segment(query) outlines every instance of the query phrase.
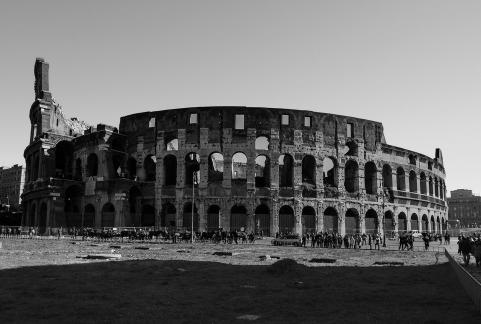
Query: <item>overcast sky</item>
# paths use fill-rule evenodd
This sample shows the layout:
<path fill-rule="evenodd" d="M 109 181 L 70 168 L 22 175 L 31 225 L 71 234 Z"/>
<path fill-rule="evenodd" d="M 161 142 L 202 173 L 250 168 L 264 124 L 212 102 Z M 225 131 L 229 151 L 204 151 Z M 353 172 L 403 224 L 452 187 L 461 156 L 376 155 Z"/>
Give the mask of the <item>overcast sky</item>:
<path fill-rule="evenodd" d="M 0 5 L 0 69 L 1 109 L 0 130 L 1 146 L 0 165 L 24 164 L 23 151 L 27 144 L 30 128 L 28 113 L 34 98 L 33 66 L 36 57 L 44 57 L 50 64 L 50 89 L 69 117 L 77 117 L 91 124 L 104 123 L 117 126 L 121 116 L 138 112 L 188 106 L 237 105 L 297 108 L 358 117 L 383 122 L 387 143 L 434 157 L 435 148 L 442 148 L 447 176 L 447 189 L 467 188 L 481 194 L 481 176 L 478 166 L 481 162 L 481 148 L 479 142 L 481 95 L 481 1 L 387 1 L 319 1 L 199 1 L 13 1 L 1 0 Z"/>

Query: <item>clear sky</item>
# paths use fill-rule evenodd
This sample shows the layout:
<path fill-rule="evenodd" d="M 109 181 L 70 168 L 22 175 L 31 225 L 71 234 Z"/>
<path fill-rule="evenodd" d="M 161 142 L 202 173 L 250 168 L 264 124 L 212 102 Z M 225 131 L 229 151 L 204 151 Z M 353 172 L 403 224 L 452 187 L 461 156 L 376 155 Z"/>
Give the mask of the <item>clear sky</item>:
<path fill-rule="evenodd" d="M 350 1 L 261 1 L 199 1 L 47 1 L 1 0 L 0 5 L 0 83 L 1 105 L 0 134 L 1 144 L 0 165 L 24 164 L 23 151 L 27 144 L 30 129 L 28 113 L 34 98 L 33 66 L 36 57 L 44 57 L 50 64 L 50 89 L 69 117 L 77 117 L 91 124 L 104 123 L 117 126 L 121 116 L 137 112 L 189 106 L 236 105 L 296 108 L 353 116 L 383 122 L 387 143 L 434 157 L 435 147 L 442 148 L 447 176 L 447 189 L 467 188 L 481 194 L 481 173 L 477 173 L 481 158 L 481 148 L 479 144 L 481 93 L 481 1 L 408 0 Z"/>

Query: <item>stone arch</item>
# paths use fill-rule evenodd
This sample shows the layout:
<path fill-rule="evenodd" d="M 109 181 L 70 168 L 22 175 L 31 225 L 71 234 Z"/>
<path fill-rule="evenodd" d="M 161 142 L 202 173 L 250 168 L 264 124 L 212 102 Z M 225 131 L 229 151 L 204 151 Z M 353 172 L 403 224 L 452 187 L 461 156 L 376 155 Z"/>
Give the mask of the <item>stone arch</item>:
<path fill-rule="evenodd" d="M 429 224 L 427 223 L 429 223 L 428 216 L 425 214 L 423 214 L 422 217 L 421 225 L 421 229 L 422 233 L 427 233 L 428 231 Z"/>
<path fill-rule="evenodd" d="M 209 231 L 209 232 L 218 230 L 220 227 L 220 219 L 219 221 L 220 215 L 220 207 L 217 205 L 210 205 L 207 211 L 207 231 Z"/>
<path fill-rule="evenodd" d="M 429 192 L 429 196 L 433 196 L 433 180 L 431 176 L 429 176 L 429 186 L 428 188 Z"/>
<path fill-rule="evenodd" d="M 435 177 L 434 182 L 434 189 L 435 197 L 439 197 L 438 181 L 437 177 Z"/>
<path fill-rule="evenodd" d="M 97 176 L 98 174 L 98 158 L 96 154 L 95 153 L 91 153 L 87 158 L 87 175 L 90 177 Z"/>
<path fill-rule="evenodd" d="M 184 204 L 183 213 L 183 226 L 185 230 L 190 231 L 191 231 L 192 223 L 192 202 L 188 202 Z M 197 208 L 195 204 L 194 205 L 194 213 L 193 226 L 194 232 L 198 231 L 199 229 L 199 216 Z"/>
<path fill-rule="evenodd" d="M 255 149 L 258 150 L 269 150 L 269 141 L 268 137 L 264 136 L 258 136 L 255 141 Z"/>
<path fill-rule="evenodd" d="M 384 164 L 383 167 L 383 187 L 388 188 L 392 188 L 392 169 L 390 165 L 388 164 Z"/>
<path fill-rule="evenodd" d="M 114 227 L 115 225 L 115 208 L 113 204 L 109 202 L 102 207 L 101 216 L 101 226 L 104 227 Z"/>
<path fill-rule="evenodd" d="M 371 208 L 366 212 L 365 219 L 365 233 L 368 234 L 374 234 L 379 232 L 379 224 L 377 212 L 373 209 Z"/>
<path fill-rule="evenodd" d="M 350 193 L 354 193 L 358 191 L 359 189 L 359 174 L 358 170 L 359 170 L 357 162 L 353 160 L 349 160 L 346 162 L 345 169 L 345 181 L 344 183 L 346 191 Z"/>
<path fill-rule="evenodd" d="M 436 233 L 440 233 L 441 231 L 441 225 L 440 218 L 441 217 L 437 216 L 436 221 Z"/>
<path fill-rule="evenodd" d="M 333 207 L 328 207 L 324 210 L 323 215 L 324 231 L 329 232 L 338 232 L 338 214 L 337 210 Z"/>
<path fill-rule="evenodd" d="M 376 194 L 377 192 L 377 168 L 374 162 L 370 161 L 365 164 L 364 173 L 366 174 L 364 175 L 365 179 L 365 185 L 366 193 L 369 194 Z"/>
<path fill-rule="evenodd" d="M 188 185 L 192 186 L 193 184 L 197 187 L 200 179 L 200 155 L 194 152 L 191 152 L 186 155 L 185 160 L 185 184 Z M 195 177 L 195 181 L 194 183 L 194 179 Z"/>
<path fill-rule="evenodd" d="M 133 157 L 129 157 L 127 161 L 127 166 L 128 178 L 132 180 L 135 180 L 137 176 L 137 160 Z"/>
<path fill-rule="evenodd" d="M 416 193 L 417 191 L 417 176 L 415 171 L 413 170 L 412 169 L 409 173 L 409 191 L 413 193 Z"/>
<path fill-rule="evenodd" d="M 431 215 L 430 222 L 430 231 L 431 233 L 435 233 L 435 220 L 433 215 Z"/>
<path fill-rule="evenodd" d="M 421 172 L 420 175 L 420 193 L 424 195 L 426 195 L 427 191 L 427 185 L 426 176 L 424 172 Z"/>
<path fill-rule="evenodd" d="M 156 159 L 154 155 L 150 154 L 144 160 L 144 161 L 145 181 L 152 182 L 156 181 Z"/>
<path fill-rule="evenodd" d="M 177 212 L 175 207 L 172 203 L 168 202 L 162 205 L 161 218 L 161 226 L 168 227 L 172 229 L 176 229 L 176 216 Z"/>
<path fill-rule="evenodd" d="M 414 212 L 411 216 L 411 228 L 412 232 L 414 230 L 419 230 L 419 222 L 418 215 L 415 213 Z"/>
<path fill-rule="evenodd" d="M 350 140 L 346 142 L 346 144 L 347 150 L 345 154 L 347 156 L 358 156 L 358 145 L 356 141 L 354 140 Z"/>
<path fill-rule="evenodd" d="M 255 187 L 261 188 L 262 187 L 270 187 L 270 160 L 268 156 L 264 155 L 259 155 L 255 160 Z"/>
<path fill-rule="evenodd" d="M 270 210 L 268 206 L 264 204 L 259 204 L 261 205 L 258 205 L 255 211 L 255 223 L 256 233 L 263 236 L 270 236 Z"/>
<path fill-rule="evenodd" d="M 165 146 L 166 151 L 177 151 L 179 149 L 178 140 L 179 139 L 175 138 L 170 140 L 166 143 L 166 148 Z"/>
<path fill-rule="evenodd" d="M 345 228 L 346 234 L 351 234 L 360 233 L 360 216 L 358 210 L 354 208 L 350 208 L 346 211 L 345 218 Z"/>
<path fill-rule="evenodd" d="M 396 174 L 397 186 L 397 190 L 401 191 L 405 191 L 406 190 L 405 181 L 405 172 L 403 168 L 398 166 Z"/>
<path fill-rule="evenodd" d="M 72 179 L 73 171 L 73 154 L 74 150 L 73 143 L 69 141 L 60 141 L 55 148 L 55 176 L 58 178 Z"/>
<path fill-rule="evenodd" d="M 302 221 L 302 232 L 303 234 L 310 233 L 316 233 L 316 214 L 314 208 L 310 206 L 305 206 L 302 211 L 302 215 L 301 219 Z"/>
<path fill-rule="evenodd" d="M 398 214 L 398 232 L 401 233 L 405 233 L 407 230 L 407 221 L 406 214 L 403 212 L 402 212 Z"/>
<path fill-rule="evenodd" d="M 247 157 L 245 153 L 241 152 L 236 152 L 232 157 L 232 178 L 233 180 L 240 179 L 244 180 L 247 179 Z"/>
<path fill-rule="evenodd" d="M 177 182 L 177 159 L 175 155 L 170 154 L 165 156 L 163 160 L 164 170 L 164 185 L 167 186 L 176 186 Z"/>
<path fill-rule="evenodd" d="M 142 206 L 141 220 L 141 226 L 155 226 L 155 209 L 152 205 L 148 204 L 146 204 Z"/>
<path fill-rule="evenodd" d="M 384 213 L 384 221 L 385 235 L 389 237 L 392 237 L 395 231 L 394 219 L 394 215 L 392 211 L 390 210 L 389 210 Z"/>
<path fill-rule="evenodd" d="M 293 185 L 293 173 L 294 161 L 291 155 L 287 154 L 283 154 L 279 156 L 279 183 L 280 187 L 292 187 Z"/>
<path fill-rule="evenodd" d="M 231 208 L 230 225 L 230 230 L 233 231 L 239 231 L 244 230 L 245 232 L 247 225 L 247 211 L 244 205 L 235 205 Z"/>
<path fill-rule="evenodd" d="M 83 226 L 86 227 L 91 228 L 95 227 L 95 207 L 91 204 L 87 204 L 84 208 Z"/>
<path fill-rule="evenodd" d="M 338 187 L 337 181 L 337 174 L 338 168 L 336 159 L 332 157 L 325 157 L 323 160 L 323 182 L 325 187 L 329 187 L 336 188 Z"/>
<path fill-rule="evenodd" d="M 293 209 L 289 206 L 285 205 L 280 208 L 279 213 L 279 232 L 284 234 L 288 234 L 288 233 L 292 234 L 295 233 L 295 218 Z"/>
<path fill-rule="evenodd" d="M 314 188 L 315 188 L 316 182 L 316 162 L 315 158 L 311 155 L 306 155 L 302 160 L 302 182 L 304 186 L 308 186 Z"/>
<path fill-rule="evenodd" d="M 214 152 L 209 155 L 208 162 L 208 182 L 211 183 L 222 183 L 223 179 L 224 165 L 224 158 L 222 154 L 218 152 Z"/>

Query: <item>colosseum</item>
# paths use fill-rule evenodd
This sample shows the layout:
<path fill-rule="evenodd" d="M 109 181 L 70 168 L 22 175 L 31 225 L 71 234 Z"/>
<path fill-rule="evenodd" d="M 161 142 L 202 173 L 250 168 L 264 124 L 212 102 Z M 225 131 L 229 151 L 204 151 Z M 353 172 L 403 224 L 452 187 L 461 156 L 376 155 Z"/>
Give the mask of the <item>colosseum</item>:
<path fill-rule="evenodd" d="M 332 231 L 340 233 L 394 233 L 413 230 L 439 233 L 446 229 L 447 214 L 445 175 L 441 150 L 436 148 L 434 158 L 385 143 L 382 123 L 352 117 L 302 110 L 237 106 L 223 107 L 196 107 L 144 112 L 122 117 L 118 127 L 99 124 L 94 128 L 74 118 L 66 118 L 61 106 L 54 100 L 49 89 L 48 64 L 44 59 L 37 59 L 34 66 L 35 84 L 35 100 L 30 109 L 31 132 L 29 144 L 24 151 L 27 172 L 23 203 L 22 225 L 38 227 L 40 233 L 48 234 L 60 227 L 149 227 L 180 231 L 191 229 L 192 218 L 195 231 L 208 231 L 220 229 L 262 232 L 266 236 L 281 232 L 298 233 Z"/>

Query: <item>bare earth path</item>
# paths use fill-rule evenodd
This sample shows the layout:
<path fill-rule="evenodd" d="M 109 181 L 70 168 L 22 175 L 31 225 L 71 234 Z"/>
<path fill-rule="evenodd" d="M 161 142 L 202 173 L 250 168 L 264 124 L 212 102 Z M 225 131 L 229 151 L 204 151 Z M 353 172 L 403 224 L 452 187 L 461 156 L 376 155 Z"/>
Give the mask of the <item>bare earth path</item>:
<path fill-rule="evenodd" d="M 86 241 L 58 240 L 24 240 L 2 239 L 3 247 L 0 251 L 0 323 L 120 322 L 169 323 L 240 323 L 252 320 L 258 323 L 481 323 L 481 318 L 458 282 L 442 254 L 436 259 L 436 252 L 362 251 L 283 247 L 271 247 L 267 241 L 251 245 L 178 244 L 102 243 Z M 114 251 L 122 255 L 120 261 L 95 261 L 76 258 L 85 254 L 111 252 L 110 245 L 121 245 Z M 276 263 L 277 259 L 260 261 L 259 256 L 267 254 L 295 260 L 298 264 Z M 375 261 L 394 261 L 405 263 L 401 267 L 372 266 Z M 333 258 L 338 260 L 330 265 L 308 262 L 313 258 Z M 233 252 L 234 256 L 214 256 L 215 251 Z M 150 247 L 144 251 L 135 247 Z"/>

